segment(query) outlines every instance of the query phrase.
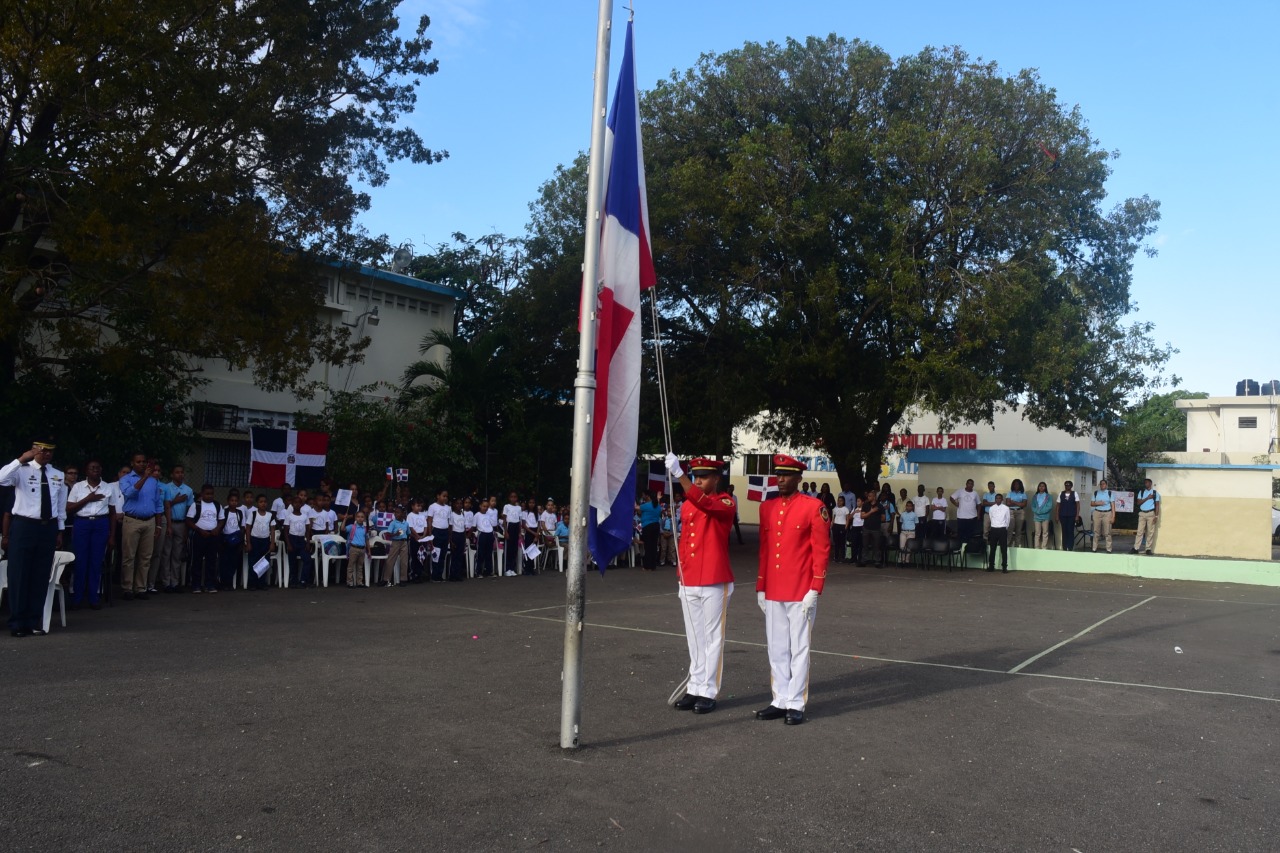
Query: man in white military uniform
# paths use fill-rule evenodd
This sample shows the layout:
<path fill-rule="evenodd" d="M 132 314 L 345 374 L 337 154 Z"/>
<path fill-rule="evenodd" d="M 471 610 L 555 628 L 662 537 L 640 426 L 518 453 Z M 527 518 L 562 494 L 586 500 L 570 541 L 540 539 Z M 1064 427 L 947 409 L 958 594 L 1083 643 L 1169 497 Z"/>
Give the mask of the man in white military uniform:
<path fill-rule="evenodd" d="M 33 447 L 0 469 L 0 485 L 11 486 L 15 491 L 9 531 L 8 556 L 9 625 L 12 637 L 43 635 L 43 607 L 48 588 L 54 553 L 61 543 L 62 530 L 65 526 L 67 491 L 62 473 L 51 465 L 55 444 L 47 442 L 33 442 Z"/>

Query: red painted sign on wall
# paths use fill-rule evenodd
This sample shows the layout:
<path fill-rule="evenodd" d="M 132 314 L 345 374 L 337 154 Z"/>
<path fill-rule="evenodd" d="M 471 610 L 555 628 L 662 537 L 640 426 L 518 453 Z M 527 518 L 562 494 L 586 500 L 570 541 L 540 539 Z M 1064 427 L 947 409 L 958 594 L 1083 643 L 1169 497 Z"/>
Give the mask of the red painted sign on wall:
<path fill-rule="evenodd" d="M 890 436 L 888 449 L 893 450 L 928 449 L 973 450 L 978 449 L 978 435 L 973 433 L 914 433 L 910 434 L 895 434 Z"/>

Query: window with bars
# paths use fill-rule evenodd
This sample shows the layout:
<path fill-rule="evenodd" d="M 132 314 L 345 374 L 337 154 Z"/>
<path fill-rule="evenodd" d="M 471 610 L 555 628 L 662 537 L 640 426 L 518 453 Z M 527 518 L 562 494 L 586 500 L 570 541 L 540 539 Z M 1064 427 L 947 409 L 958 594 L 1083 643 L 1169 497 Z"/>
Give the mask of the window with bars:
<path fill-rule="evenodd" d="M 1243 429 L 1256 429 L 1258 425 L 1258 420 L 1256 416 L 1254 417 L 1239 417 L 1238 422 L 1238 428 Z"/>
<path fill-rule="evenodd" d="M 751 475 L 768 474 L 772 473 L 772 456 L 769 454 L 748 454 L 744 456 L 744 474 Z"/>
<path fill-rule="evenodd" d="M 250 442 L 219 439 L 210 439 L 206 447 L 204 481 L 216 487 L 243 487 L 248 483 L 250 472 Z"/>

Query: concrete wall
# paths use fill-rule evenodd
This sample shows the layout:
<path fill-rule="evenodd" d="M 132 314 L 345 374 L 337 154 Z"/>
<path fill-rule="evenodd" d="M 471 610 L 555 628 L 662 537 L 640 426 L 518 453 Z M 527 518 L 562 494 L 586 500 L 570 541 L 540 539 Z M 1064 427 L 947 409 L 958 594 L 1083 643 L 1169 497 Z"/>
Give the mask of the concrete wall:
<path fill-rule="evenodd" d="M 1225 583 L 1238 583 L 1280 587 L 1280 562 L 1262 561 L 1148 556 L 1024 549 L 1010 549 L 1010 569 L 1017 571 L 1034 571 L 1112 574 L 1133 577 Z"/>
<path fill-rule="evenodd" d="M 1157 537 L 1157 553 L 1164 555 L 1203 556 L 1259 560 L 1271 560 L 1271 541 L 1272 471 L 1267 466 L 1192 466 L 1173 464 L 1144 466 L 1146 475 L 1154 481 L 1162 497 L 1162 515 Z"/>
<path fill-rule="evenodd" d="M 1187 453 L 1218 452 L 1255 454 L 1266 453 L 1270 448 L 1276 416 L 1275 399 L 1268 397 L 1220 397 L 1194 400 L 1180 400 L 1176 402 L 1177 408 L 1186 412 L 1187 422 L 1187 438 L 1186 449 Z M 1253 418 L 1256 424 L 1254 428 L 1240 428 L 1240 418 Z"/>

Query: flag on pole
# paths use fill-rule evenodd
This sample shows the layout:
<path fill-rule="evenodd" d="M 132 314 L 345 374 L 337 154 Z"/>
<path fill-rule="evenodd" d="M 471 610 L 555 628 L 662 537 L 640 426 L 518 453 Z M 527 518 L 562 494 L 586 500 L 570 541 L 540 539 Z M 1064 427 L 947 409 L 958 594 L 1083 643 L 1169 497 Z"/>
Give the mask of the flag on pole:
<path fill-rule="evenodd" d="M 640 292 L 656 284 L 648 232 L 648 214 L 633 51 L 633 26 L 629 21 L 619 75 L 605 135 L 604 152 L 606 182 L 601 231 L 596 366 L 588 546 L 600 570 L 631 545 L 636 481 L 641 348 L 640 341 Z"/>
<path fill-rule="evenodd" d="M 278 489 L 287 483 L 298 488 L 317 488 L 324 474 L 329 436 L 325 433 L 252 427 L 250 431 L 251 447 L 251 467 L 249 485 Z"/>
<path fill-rule="evenodd" d="M 665 493 L 667 485 L 667 478 L 665 462 L 661 461 L 649 461 L 648 468 L 647 487 L 649 491 L 659 494 Z"/>
<path fill-rule="evenodd" d="M 408 482 L 409 478 L 409 472 L 407 468 L 398 468 L 396 471 L 396 482 Z"/>
<path fill-rule="evenodd" d="M 747 497 L 750 501 L 761 502 L 778 496 L 777 477 L 773 475 L 749 475 Z"/>
<path fill-rule="evenodd" d="M 385 470 L 385 477 L 387 481 L 393 481 L 393 466 L 387 466 Z"/>

